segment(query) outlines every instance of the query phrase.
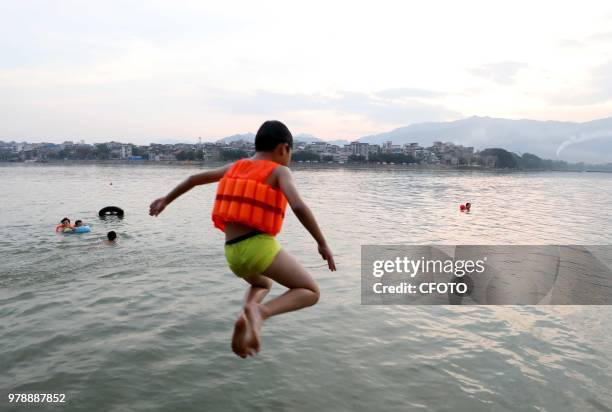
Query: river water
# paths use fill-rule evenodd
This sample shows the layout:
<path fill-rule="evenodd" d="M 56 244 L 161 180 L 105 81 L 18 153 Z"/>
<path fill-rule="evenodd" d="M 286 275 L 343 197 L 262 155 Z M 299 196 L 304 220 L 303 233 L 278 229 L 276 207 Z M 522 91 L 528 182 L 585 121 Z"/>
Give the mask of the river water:
<path fill-rule="evenodd" d="M 7 393 L 66 393 L 65 410 L 113 411 L 128 410 L 446 410 L 453 411 L 510 410 L 541 411 L 608 410 L 612 409 L 612 327 L 609 321 L 612 309 L 606 306 L 364 306 L 360 304 L 360 245 L 365 244 L 612 244 L 612 175 L 592 173 L 500 173 L 362 169 L 295 169 L 297 185 L 315 214 L 336 255 L 338 272 L 329 272 L 317 254 L 315 244 L 290 211 L 278 240 L 314 275 L 322 291 L 321 300 L 312 308 L 270 319 L 264 327 L 261 354 L 243 361 L 230 351 L 230 336 L 247 285 L 228 271 L 223 254 L 223 236 L 209 221 L 215 185 L 196 188 L 175 202 L 157 218 L 148 217 L 148 205 L 188 175 L 199 171 L 198 167 L 106 166 L 0 165 L 0 257 L 0 410 L 20 409 L 8 403 Z M 91 234 L 55 235 L 54 227 L 64 215 L 92 226 Z M 99 220 L 96 211 L 109 204 L 124 208 L 126 218 Z M 110 229 L 120 234 L 117 246 L 107 246 L 101 241 Z M 474 209 L 469 215 L 457 212 L 459 203 L 471 201 Z M 275 285 L 272 296 L 283 291 Z"/>

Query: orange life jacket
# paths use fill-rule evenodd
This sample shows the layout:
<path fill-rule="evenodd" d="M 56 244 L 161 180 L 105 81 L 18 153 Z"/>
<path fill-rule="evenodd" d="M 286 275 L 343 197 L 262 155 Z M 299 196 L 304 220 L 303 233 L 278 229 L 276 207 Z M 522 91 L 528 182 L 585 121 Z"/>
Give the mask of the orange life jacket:
<path fill-rule="evenodd" d="M 278 164 L 267 160 L 259 160 L 241 159 L 236 162 L 226 173 L 218 185 L 212 216 L 215 227 L 225 232 L 226 223 L 231 222 L 239 223 L 256 229 L 271 235 L 276 235 L 281 229 L 287 204 L 287 200 L 281 190 L 276 189 L 265 183 L 267 179 Z"/>

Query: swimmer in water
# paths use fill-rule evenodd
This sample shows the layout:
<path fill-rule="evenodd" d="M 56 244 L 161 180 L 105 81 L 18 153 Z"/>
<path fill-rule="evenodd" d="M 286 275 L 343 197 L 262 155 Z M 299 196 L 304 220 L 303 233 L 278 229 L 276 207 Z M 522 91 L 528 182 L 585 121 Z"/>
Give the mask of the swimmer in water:
<path fill-rule="evenodd" d="M 117 242 L 117 235 L 115 231 L 109 231 L 107 234 L 107 240 L 105 240 L 105 243 L 110 245 L 118 243 Z"/>
<path fill-rule="evenodd" d="M 292 135 L 286 126 L 278 121 L 267 121 L 259 129 L 255 138 L 255 154 L 252 158 L 239 160 L 232 164 L 191 176 L 175 188 L 167 195 L 151 203 L 149 214 L 156 217 L 174 200 L 196 186 L 210 183 L 219 182 L 212 217 L 215 227 L 225 232 L 225 254 L 230 270 L 249 284 L 244 305 L 235 323 L 231 346 L 234 352 L 243 359 L 260 351 L 261 343 L 260 333 L 264 321 L 273 316 L 314 305 L 319 300 L 319 289 L 313 278 L 289 253 L 282 249 L 275 236 L 282 227 L 285 209 L 288 203 L 299 220 L 316 241 L 319 253 L 331 271 L 337 270 L 332 252 L 311 211 L 299 194 L 289 167 L 293 143 Z M 274 281 L 287 288 L 284 294 L 262 303 Z"/>
<path fill-rule="evenodd" d="M 65 217 L 61 220 L 61 222 L 56 227 L 56 232 L 66 232 L 71 231 L 74 227 L 71 223 L 69 218 Z"/>
<path fill-rule="evenodd" d="M 75 227 L 79 227 L 83 226 L 82 221 L 83 220 L 76 220 L 74 226 Z"/>
<path fill-rule="evenodd" d="M 469 213 L 470 211 L 471 205 L 472 204 L 468 202 L 464 205 L 460 205 L 460 211 L 463 212 Z"/>

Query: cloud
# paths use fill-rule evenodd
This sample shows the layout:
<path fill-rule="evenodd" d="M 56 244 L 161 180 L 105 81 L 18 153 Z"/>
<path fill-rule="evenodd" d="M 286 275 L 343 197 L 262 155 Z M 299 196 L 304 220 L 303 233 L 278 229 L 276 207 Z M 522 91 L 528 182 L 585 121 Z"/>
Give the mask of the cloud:
<path fill-rule="evenodd" d="M 213 107 L 243 114 L 256 115 L 266 115 L 281 112 L 304 110 L 315 110 L 320 109 L 326 104 L 326 99 L 320 96 L 304 94 L 290 94 L 273 92 L 262 90 L 257 90 L 253 92 L 238 92 L 223 90 L 212 90 L 208 89 L 205 94 L 207 95 L 206 101 Z"/>
<path fill-rule="evenodd" d="M 612 41 L 612 32 L 602 32 L 600 33 L 596 33 L 589 36 L 586 39 L 587 42 L 602 42 L 606 43 Z"/>
<path fill-rule="evenodd" d="M 399 101 L 379 97 L 380 93 L 371 94 L 347 91 L 342 91 L 330 96 L 318 94 L 293 94 L 272 92 L 263 90 L 258 90 L 252 93 L 241 93 L 219 90 L 207 92 L 207 102 L 213 107 L 229 111 L 252 115 L 276 115 L 283 112 L 300 111 L 326 111 L 357 115 L 376 123 L 406 124 L 415 122 L 432 121 L 440 121 L 459 117 L 460 113 L 452 111 L 442 106 L 423 102 L 416 99 L 403 100 Z"/>
<path fill-rule="evenodd" d="M 558 42 L 561 47 L 574 49 L 579 48 L 584 48 L 589 46 L 598 45 L 605 45 L 608 43 L 612 42 L 612 32 L 600 32 L 598 33 L 594 33 L 583 38 L 579 40 L 577 39 L 563 39 Z"/>
<path fill-rule="evenodd" d="M 359 114 L 373 121 L 385 123 L 405 124 L 417 122 L 446 120 L 458 117 L 459 113 L 450 110 L 440 105 L 425 103 L 416 99 L 404 100 L 400 102 L 384 99 L 380 99 L 364 93 L 344 92 L 338 98 L 330 101 L 331 106 L 335 110 Z"/>
<path fill-rule="evenodd" d="M 587 74 L 585 84 L 578 86 L 572 85 L 559 91 L 555 91 L 548 99 L 552 104 L 567 105 L 589 105 L 603 103 L 612 100 L 612 60 L 594 68 Z"/>
<path fill-rule="evenodd" d="M 563 48 L 567 48 L 574 49 L 582 47 L 586 46 L 585 45 L 584 41 L 573 39 L 563 39 L 558 41 L 559 46 Z"/>
<path fill-rule="evenodd" d="M 526 63 L 507 61 L 502 62 L 491 63 L 474 68 L 468 69 L 468 72 L 475 76 L 482 77 L 503 85 L 511 85 L 515 83 L 515 78 L 519 70 L 528 66 Z"/>
<path fill-rule="evenodd" d="M 381 98 L 394 99 L 412 98 L 415 97 L 430 98 L 441 97 L 446 95 L 446 93 L 423 89 L 413 88 L 392 88 L 379 91 L 375 94 Z"/>

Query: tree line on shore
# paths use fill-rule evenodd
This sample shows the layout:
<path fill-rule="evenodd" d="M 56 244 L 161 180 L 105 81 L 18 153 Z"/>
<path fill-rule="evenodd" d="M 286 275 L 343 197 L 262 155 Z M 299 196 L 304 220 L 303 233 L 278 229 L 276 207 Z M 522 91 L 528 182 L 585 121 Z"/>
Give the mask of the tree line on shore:
<path fill-rule="evenodd" d="M 478 161 L 470 163 L 460 160 L 458 166 L 468 166 L 473 165 L 488 166 L 497 169 L 530 170 L 583 170 L 592 169 L 606 171 L 612 171 L 612 163 L 593 165 L 582 162 L 576 163 L 571 163 L 560 160 L 543 159 L 536 155 L 529 153 L 525 153 L 521 155 L 499 148 L 489 148 L 478 152 Z M 367 160 L 365 156 L 351 155 L 348 158 L 348 162 L 355 163 L 375 163 L 416 164 L 421 162 L 411 155 L 398 153 L 375 153 L 369 155 Z M 325 162 L 333 160 L 331 156 L 319 156 L 318 154 L 310 152 L 298 152 L 293 154 L 292 159 L 298 161 L 320 161 Z M 494 165 L 489 165 L 483 164 L 481 159 L 494 158 Z"/>
<path fill-rule="evenodd" d="M 470 166 L 479 165 L 486 168 L 521 170 L 589 170 L 612 171 L 612 163 L 604 164 L 569 163 L 565 161 L 545 159 L 531 153 L 517 154 L 501 148 L 489 148 L 478 152 L 476 158 L 469 162 L 464 159 L 459 159 L 458 166 Z M 47 160 L 111 160 L 111 149 L 105 144 L 99 144 L 94 146 L 78 146 L 72 150 L 67 148 L 47 154 Z M 408 154 L 398 153 L 371 153 L 368 157 L 357 155 L 348 155 L 347 163 L 374 163 L 419 164 L 420 160 Z M 293 161 L 328 162 L 335 161 L 332 155 L 322 155 L 309 151 L 297 151 L 292 154 Z M 202 149 L 198 148 L 194 150 L 178 150 L 174 154 L 177 161 L 205 161 L 205 155 Z M 244 149 L 223 149 L 219 151 L 219 161 L 233 161 L 250 156 L 252 153 Z M 132 146 L 132 156 L 139 156 L 145 159 L 149 158 L 145 147 Z M 6 151 L 0 151 L 0 161 L 15 161 L 15 155 Z M 485 159 L 493 159 L 494 163 L 485 163 Z"/>

